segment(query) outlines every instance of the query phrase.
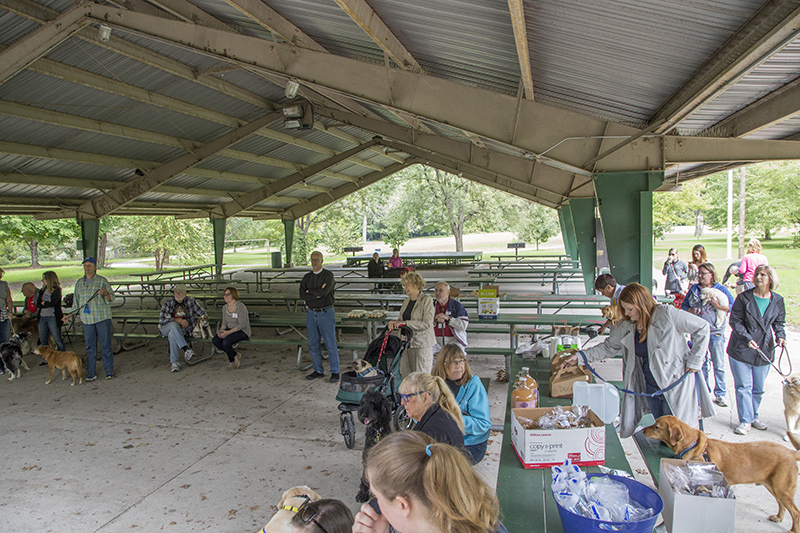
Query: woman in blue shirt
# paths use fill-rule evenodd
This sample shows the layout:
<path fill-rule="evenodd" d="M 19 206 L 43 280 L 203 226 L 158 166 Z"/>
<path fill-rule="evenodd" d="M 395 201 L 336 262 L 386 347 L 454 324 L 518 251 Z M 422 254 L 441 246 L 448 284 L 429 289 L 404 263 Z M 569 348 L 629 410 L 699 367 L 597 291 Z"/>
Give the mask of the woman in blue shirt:
<path fill-rule="evenodd" d="M 465 354 L 460 345 L 453 343 L 449 343 L 438 353 L 432 374 L 443 379 L 453 393 L 460 408 L 464 425 L 464 452 L 473 464 L 478 463 L 485 457 L 491 425 L 488 397 L 479 377 L 471 374 L 471 370 Z"/>

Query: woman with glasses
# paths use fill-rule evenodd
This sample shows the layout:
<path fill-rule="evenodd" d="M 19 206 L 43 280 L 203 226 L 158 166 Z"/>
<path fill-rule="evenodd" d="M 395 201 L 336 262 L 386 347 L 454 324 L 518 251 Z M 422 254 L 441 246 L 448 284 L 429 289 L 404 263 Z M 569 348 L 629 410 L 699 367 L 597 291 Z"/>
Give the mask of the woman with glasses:
<path fill-rule="evenodd" d="M 668 253 L 668 257 L 663 266 L 662 274 L 666 276 L 665 283 L 665 295 L 669 296 L 671 294 L 682 293 L 682 282 L 687 279 L 688 271 L 687 265 L 683 260 L 679 259 L 677 249 L 671 248 Z"/>
<path fill-rule="evenodd" d="M 477 464 L 485 457 L 491 425 L 488 397 L 479 377 L 472 374 L 466 355 L 459 344 L 449 343 L 440 350 L 431 375 L 443 379 L 454 396 L 461 412 L 464 425 L 464 448 L 466 456 L 473 464 Z"/>
<path fill-rule="evenodd" d="M 313 502 L 309 500 L 298 508 L 297 512 L 292 519 L 292 533 L 351 533 L 354 522 L 353 514 L 343 502 L 333 499 L 323 499 Z"/>
<path fill-rule="evenodd" d="M 401 402 L 407 414 L 414 422 L 410 429 L 425 433 L 436 440 L 463 449 L 464 437 L 464 425 L 459 407 L 453 394 L 442 379 L 423 372 L 413 372 L 404 379 L 399 388 Z"/>
<path fill-rule="evenodd" d="M 430 372 L 433 364 L 433 346 L 435 342 L 434 324 L 435 308 L 433 299 L 428 295 L 422 293 L 426 282 L 418 272 L 410 271 L 403 275 L 401 279 L 404 290 L 408 298 L 402 303 L 398 320 L 389 321 L 388 326 L 389 331 L 397 330 L 404 325 L 409 327 L 414 333 L 400 363 L 400 374 L 404 377 L 413 372 Z"/>
<path fill-rule="evenodd" d="M 62 291 L 59 279 L 55 271 L 45 271 L 42 277 L 43 288 L 36 292 L 36 308 L 39 309 L 39 320 L 38 324 L 39 332 L 39 346 L 47 346 L 49 342 L 49 335 L 52 335 L 57 347 L 58 351 L 65 351 L 65 347 L 61 336 L 60 329 L 63 319 L 62 304 Z"/>
<path fill-rule="evenodd" d="M 365 473 L 376 501 L 363 505 L 355 518 L 353 533 L 426 532 L 449 533 L 509 533 L 499 520 L 499 505 L 495 492 L 476 473 L 463 455 L 451 446 L 436 442 L 428 436 L 412 431 L 391 433 L 367 452 Z"/>
<path fill-rule="evenodd" d="M 234 370 L 240 367 L 241 356 L 233 347 L 236 343 L 248 340 L 251 334 L 248 312 L 246 307 L 243 303 L 238 301 L 239 295 L 238 290 L 234 287 L 226 287 L 223 294 L 225 303 L 222 310 L 222 319 L 220 328 L 212 340 L 213 345 L 227 354 L 229 362 L 228 370 Z"/>

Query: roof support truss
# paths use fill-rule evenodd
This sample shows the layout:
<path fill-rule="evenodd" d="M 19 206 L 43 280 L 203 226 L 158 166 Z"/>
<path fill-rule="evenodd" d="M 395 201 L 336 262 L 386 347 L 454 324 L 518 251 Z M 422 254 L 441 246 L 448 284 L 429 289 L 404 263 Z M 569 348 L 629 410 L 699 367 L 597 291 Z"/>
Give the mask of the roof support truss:
<path fill-rule="evenodd" d="M 524 89 L 525 97 L 529 100 L 534 100 L 534 95 L 532 75 L 525 19 L 523 0 L 508 0 L 509 9 L 516 45 L 522 83 Z"/>
<path fill-rule="evenodd" d="M 744 137 L 800 113 L 800 78 L 792 82 L 755 102 L 717 124 L 711 128 L 715 136 L 722 137 Z"/>
<path fill-rule="evenodd" d="M 260 25 L 279 36 L 286 41 L 296 46 L 327 53 L 325 49 L 305 33 L 274 10 L 259 0 L 225 0 L 226 3 Z"/>

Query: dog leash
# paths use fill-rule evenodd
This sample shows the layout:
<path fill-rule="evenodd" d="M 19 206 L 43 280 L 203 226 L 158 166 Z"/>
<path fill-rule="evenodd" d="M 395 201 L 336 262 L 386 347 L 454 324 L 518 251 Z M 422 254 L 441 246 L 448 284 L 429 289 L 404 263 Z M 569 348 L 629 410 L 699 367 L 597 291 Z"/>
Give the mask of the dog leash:
<path fill-rule="evenodd" d="M 85 304 L 82 305 L 76 309 L 70 312 L 63 316 L 69 316 L 79 312 L 82 308 L 86 308 L 91 301 L 98 295 L 100 289 L 98 288 L 91 297 L 87 300 Z"/>
<path fill-rule="evenodd" d="M 599 375 L 593 367 L 589 364 L 587 359 L 583 353 L 579 351 L 578 353 L 580 354 L 584 361 L 584 366 L 598 379 L 613 386 L 622 393 L 638 396 L 655 398 L 656 397 L 662 395 L 676 387 L 685 380 L 688 375 L 693 372 L 686 371 L 679 379 L 667 387 L 653 393 L 642 393 L 633 391 L 619 387 L 609 382 Z"/>
<path fill-rule="evenodd" d="M 777 367 L 774 363 L 774 356 L 772 359 L 768 358 L 766 354 L 759 348 L 756 348 L 756 350 L 764 360 L 768 362 L 784 379 L 784 384 L 788 376 L 792 374 L 793 368 L 791 360 L 788 353 L 785 343 L 781 347 L 781 351 L 778 359 L 778 363 Z M 787 373 L 783 373 L 780 368 L 784 355 L 785 355 L 788 362 L 789 367 L 789 371 Z"/>

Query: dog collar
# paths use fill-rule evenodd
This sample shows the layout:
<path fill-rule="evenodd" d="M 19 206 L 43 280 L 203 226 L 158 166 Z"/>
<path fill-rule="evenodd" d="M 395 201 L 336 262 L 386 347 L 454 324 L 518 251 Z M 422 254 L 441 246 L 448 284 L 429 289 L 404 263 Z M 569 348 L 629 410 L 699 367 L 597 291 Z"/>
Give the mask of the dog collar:
<path fill-rule="evenodd" d="M 297 497 L 301 497 L 307 499 L 303 503 L 298 506 L 286 505 L 282 506 L 279 510 L 288 510 L 297 513 L 300 511 L 300 508 L 307 504 L 310 500 L 310 497 L 307 495 L 297 495 Z"/>
<path fill-rule="evenodd" d="M 683 457 L 687 452 L 695 447 L 697 443 L 697 441 L 696 441 L 691 444 L 685 449 L 679 453 L 675 454 L 677 459 L 682 459 Z M 710 462 L 707 453 L 707 452 L 704 448 L 702 456 L 707 462 Z"/>
<path fill-rule="evenodd" d="M 375 368 L 373 367 L 372 367 L 360 372 L 356 373 L 357 377 L 365 377 L 366 375 L 367 374 Z"/>

